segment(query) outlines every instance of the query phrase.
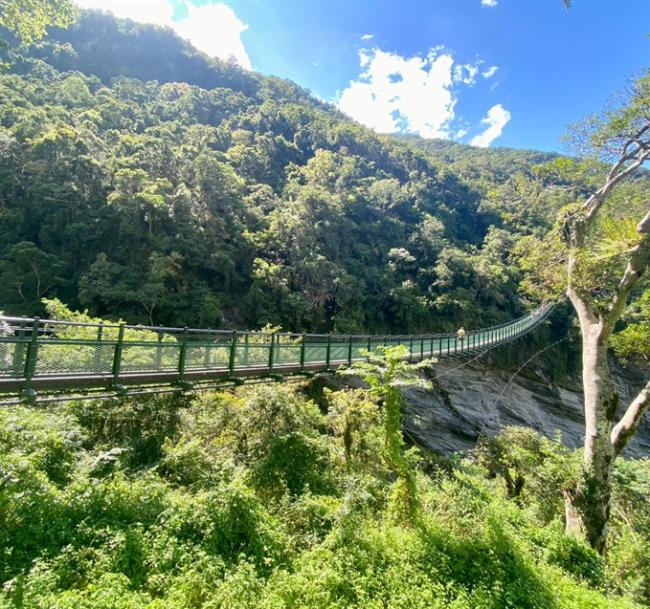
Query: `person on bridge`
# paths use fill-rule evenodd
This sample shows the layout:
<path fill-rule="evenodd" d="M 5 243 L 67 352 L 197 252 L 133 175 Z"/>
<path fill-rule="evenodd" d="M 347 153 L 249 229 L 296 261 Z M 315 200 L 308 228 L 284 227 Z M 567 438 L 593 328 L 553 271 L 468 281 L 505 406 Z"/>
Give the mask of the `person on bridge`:
<path fill-rule="evenodd" d="M 457 332 L 457 336 L 460 341 L 461 348 L 462 350 L 464 340 L 466 333 L 465 329 L 461 326 L 458 330 Z"/>

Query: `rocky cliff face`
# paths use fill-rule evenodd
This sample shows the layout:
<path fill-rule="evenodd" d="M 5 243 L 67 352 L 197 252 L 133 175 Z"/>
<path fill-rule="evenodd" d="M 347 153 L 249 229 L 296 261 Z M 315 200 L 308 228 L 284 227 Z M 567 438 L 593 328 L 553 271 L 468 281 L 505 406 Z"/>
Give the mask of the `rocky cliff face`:
<path fill-rule="evenodd" d="M 463 362 L 455 361 L 447 363 L 438 363 L 428 374 L 433 386 L 431 390 L 405 389 L 407 403 L 405 428 L 415 441 L 439 453 L 445 454 L 474 447 L 481 434 L 491 435 L 507 425 L 528 426 L 549 437 L 560 431 L 564 442 L 573 448 L 582 445 L 583 427 L 583 412 L 579 379 L 569 380 L 561 385 L 554 383 L 542 368 L 529 367 L 511 380 L 513 373 L 492 369 L 488 366 L 470 363 L 460 367 Z M 629 402 L 647 380 L 648 371 L 628 367 L 624 368 L 614 364 L 617 387 L 621 400 L 621 408 Z M 632 457 L 650 457 L 650 416 L 646 416 L 635 437 L 626 448 L 625 455 Z"/>

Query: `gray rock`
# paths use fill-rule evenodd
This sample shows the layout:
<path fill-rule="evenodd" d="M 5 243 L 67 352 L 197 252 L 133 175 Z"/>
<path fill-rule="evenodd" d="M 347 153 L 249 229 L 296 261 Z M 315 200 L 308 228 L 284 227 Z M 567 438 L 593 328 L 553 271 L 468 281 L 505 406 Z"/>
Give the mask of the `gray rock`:
<path fill-rule="evenodd" d="M 436 363 L 428 375 L 432 383 L 432 390 L 405 389 L 406 407 L 405 430 L 417 443 L 442 454 L 473 448 L 481 435 L 492 435 L 505 426 L 514 425 L 530 427 L 550 438 L 559 431 L 565 444 L 575 448 L 582 444 L 584 424 L 580 383 L 576 379 L 560 385 L 552 382 L 543 368 L 528 368 L 512 380 L 513 373 L 496 370 L 478 363 L 469 363 L 461 367 L 462 362 Z M 650 372 L 632 367 L 624 367 L 614 364 L 615 380 L 621 400 L 621 410 L 644 385 Z M 631 457 L 650 457 L 650 416 L 647 416 L 625 451 L 625 455 Z"/>

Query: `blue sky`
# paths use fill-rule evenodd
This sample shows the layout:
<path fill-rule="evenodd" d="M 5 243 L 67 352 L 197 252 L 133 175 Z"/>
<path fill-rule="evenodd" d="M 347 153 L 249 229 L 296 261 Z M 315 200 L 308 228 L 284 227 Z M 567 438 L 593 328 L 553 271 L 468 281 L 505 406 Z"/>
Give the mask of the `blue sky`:
<path fill-rule="evenodd" d="M 415 2 L 259 0 L 221 2 L 176 0 L 78 0 L 80 4 L 110 10 L 119 16 L 168 25 L 208 54 L 235 57 L 244 67 L 293 80 L 326 101 L 333 102 L 352 117 L 381 132 L 411 131 L 426 137 L 443 137 L 475 145 L 562 150 L 560 138 L 569 124 L 603 107 L 612 93 L 623 88 L 628 78 L 647 66 L 650 53 L 650 0 L 575 1 L 568 12 L 559 0 L 470 0 Z"/>

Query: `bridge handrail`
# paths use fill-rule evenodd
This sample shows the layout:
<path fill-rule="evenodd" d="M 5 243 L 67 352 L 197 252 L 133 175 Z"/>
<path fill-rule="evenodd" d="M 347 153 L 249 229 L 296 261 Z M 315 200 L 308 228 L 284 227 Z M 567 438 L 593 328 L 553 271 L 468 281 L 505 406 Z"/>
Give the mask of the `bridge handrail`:
<path fill-rule="evenodd" d="M 183 389 L 208 380 L 238 380 L 327 370 L 367 360 L 386 346 L 401 344 L 406 346 L 408 360 L 456 356 L 496 347 L 531 332 L 552 310 L 555 304 L 548 302 L 532 312 L 508 322 L 465 332 L 464 336 L 452 333 L 405 335 L 354 335 L 177 328 L 45 319 L 21 317 L 0 316 L 0 394 L 17 394 L 32 402 L 39 390 L 87 391 L 88 387 L 118 392 L 124 390 L 124 385 L 143 386 L 170 384 Z"/>
<path fill-rule="evenodd" d="M 28 317 L 21 317 L 0 315 L 0 323 L 5 322 L 21 323 L 21 327 L 10 327 L 10 329 L 28 332 L 37 320 L 40 329 L 44 334 L 48 327 L 74 327 L 114 329 L 119 330 L 120 326 L 127 330 L 158 333 L 166 333 L 171 335 L 187 333 L 191 334 L 222 335 L 230 338 L 235 331 L 238 335 L 261 336 L 268 336 L 273 335 L 282 337 L 299 338 L 346 339 L 397 339 L 444 338 L 457 336 L 457 332 L 416 334 L 348 334 L 326 333 L 272 332 L 257 330 L 222 329 L 135 325 L 112 322 L 105 323 L 85 322 Z M 465 336 L 488 332 L 515 325 L 525 320 L 530 319 L 538 312 L 545 317 L 553 307 L 553 303 L 547 302 L 536 309 L 518 318 L 490 326 L 472 330 L 467 330 Z"/>

